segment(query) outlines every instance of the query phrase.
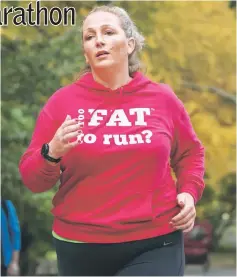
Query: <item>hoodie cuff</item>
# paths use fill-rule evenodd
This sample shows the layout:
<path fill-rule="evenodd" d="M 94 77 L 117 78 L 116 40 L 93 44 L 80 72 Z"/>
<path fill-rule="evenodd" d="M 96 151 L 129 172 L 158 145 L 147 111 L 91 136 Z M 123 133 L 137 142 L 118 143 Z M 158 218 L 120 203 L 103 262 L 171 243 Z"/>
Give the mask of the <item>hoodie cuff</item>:
<path fill-rule="evenodd" d="M 35 154 L 36 158 L 37 161 L 38 159 L 38 165 L 40 169 L 41 167 L 41 172 L 44 173 L 53 173 L 58 172 L 58 168 L 60 167 L 60 162 L 54 165 L 55 164 L 50 164 L 46 159 L 45 160 L 41 154 L 41 149 L 38 149 Z"/>
<path fill-rule="evenodd" d="M 202 191 L 203 191 L 200 186 L 196 186 L 198 185 L 193 183 L 189 182 L 191 183 L 186 183 L 185 185 L 179 186 L 179 187 L 178 193 L 188 193 L 192 196 L 194 200 L 194 204 L 196 205 L 199 200 L 200 200 L 202 195 Z"/>

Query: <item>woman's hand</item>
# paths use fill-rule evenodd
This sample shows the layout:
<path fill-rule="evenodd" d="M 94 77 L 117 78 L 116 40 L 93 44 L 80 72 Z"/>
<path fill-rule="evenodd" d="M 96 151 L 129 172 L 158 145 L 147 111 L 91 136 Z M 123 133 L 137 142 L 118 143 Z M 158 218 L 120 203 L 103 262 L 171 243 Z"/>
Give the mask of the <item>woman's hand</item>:
<path fill-rule="evenodd" d="M 51 157 L 55 158 L 59 158 L 66 154 L 70 150 L 76 146 L 81 143 L 81 141 L 75 138 L 83 133 L 80 127 L 81 127 L 80 123 L 78 119 L 72 119 L 68 114 L 66 118 L 66 119 L 58 129 L 55 134 L 53 138 L 49 143 L 49 153 Z"/>
<path fill-rule="evenodd" d="M 178 204 L 181 208 L 181 210 L 179 214 L 172 218 L 171 223 L 171 225 L 176 229 L 180 229 L 184 231 L 182 232 L 188 232 L 192 230 L 194 225 L 196 214 L 196 212 L 194 200 L 191 194 L 184 192 L 177 195 L 177 200 Z"/>

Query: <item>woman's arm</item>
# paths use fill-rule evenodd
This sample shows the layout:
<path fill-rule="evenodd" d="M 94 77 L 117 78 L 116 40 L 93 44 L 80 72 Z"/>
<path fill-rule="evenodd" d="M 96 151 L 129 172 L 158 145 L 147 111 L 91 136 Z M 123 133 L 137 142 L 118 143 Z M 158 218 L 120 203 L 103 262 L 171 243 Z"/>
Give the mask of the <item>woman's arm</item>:
<path fill-rule="evenodd" d="M 12 243 L 12 257 L 7 269 L 7 275 L 12 276 L 19 276 L 20 272 L 20 265 L 19 267 L 20 260 L 21 240 L 21 234 L 20 225 L 16 210 L 13 204 L 10 200 L 6 200 L 6 204 L 8 209 L 8 223 L 10 231 L 10 235 Z"/>
<path fill-rule="evenodd" d="M 44 143 L 49 143 L 52 139 L 60 124 L 47 112 L 43 109 L 40 113 L 38 118 L 36 124 L 32 137 L 30 144 L 25 152 L 22 156 L 20 160 L 19 166 L 19 170 L 24 184 L 27 187 L 33 192 L 37 193 L 46 191 L 52 188 L 56 184 L 59 179 L 60 175 L 60 163 L 54 165 L 50 163 L 43 158 L 41 154 L 41 148 Z"/>
<path fill-rule="evenodd" d="M 191 123 L 190 118 L 182 104 L 180 111 L 177 115 L 174 115 L 174 135 L 171 154 L 171 165 L 175 173 L 177 180 L 178 193 L 186 192 L 192 195 L 196 204 L 201 197 L 205 186 L 204 183 L 204 174 L 205 170 L 204 165 L 204 148 L 200 141 L 197 137 Z"/>
<path fill-rule="evenodd" d="M 21 248 L 21 236 L 20 225 L 16 210 L 12 202 L 13 201 L 8 200 L 7 199 L 6 204 L 8 208 L 8 220 L 9 226 L 11 233 L 11 237 L 12 241 L 13 251 L 19 252 Z M 19 254 L 18 254 L 14 256 L 16 257 L 15 261 L 18 262 L 19 262 L 18 258 Z M 13 258 L 14 260 L 14 257 Z"/>

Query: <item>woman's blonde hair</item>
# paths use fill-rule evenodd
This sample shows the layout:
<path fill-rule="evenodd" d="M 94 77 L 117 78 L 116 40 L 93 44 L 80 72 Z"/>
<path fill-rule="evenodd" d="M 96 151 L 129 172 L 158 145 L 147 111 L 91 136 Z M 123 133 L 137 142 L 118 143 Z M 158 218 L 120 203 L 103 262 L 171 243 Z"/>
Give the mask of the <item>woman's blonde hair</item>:
<path fill-rule="evenodd" d="M 142 69 L 142 67 L 138 54 L 142 49 L 144 45 L 145 39 L 142 35 L 138 30 L 135 24 L 130 17 L 126 11 L 122 8 L 115 6 L 111 6 L 107 5 L 109 6 L 99 6 L 92 9 L 89 13 L 84 19 L 82 24 L 82 26 L 84 22 L 87 17 L 91 14 L 97 12 L 107 12 L 115 15 L 119 18 L 121 25 L 121 26 L 124 31 L 127 38 L 134 38 L 135 42 L 135 47 L 134 51 L 130 54 L 128 58 L 129 66 L 129 74 L 130 76 L 137 71 Z M 79 74 L 79 77 L 88 72 L 92 72 L 89 64 L 86 64 Z M 83 30 L 81 25 L 81 33 L 83 36 Z"/>

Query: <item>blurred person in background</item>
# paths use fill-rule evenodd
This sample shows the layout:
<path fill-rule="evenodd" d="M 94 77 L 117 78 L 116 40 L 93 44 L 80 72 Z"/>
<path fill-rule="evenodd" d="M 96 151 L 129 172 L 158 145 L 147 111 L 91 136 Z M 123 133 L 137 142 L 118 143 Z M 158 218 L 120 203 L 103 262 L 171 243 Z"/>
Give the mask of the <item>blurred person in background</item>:
<path fill-rule="evenodd" d="M 204 149 L 193 128 L 183 104 L 168 85 L 154 82 L 143 75 L 137 55 L 144 45 L 144 39 L 125 10 L 118 7 L 103 6 L 93 9 L 85 19 L 82 26 L 82 44 L 87 65 L 77 81 L 56 91 L 47 102 L 39 114 L 30 144 L 20 160 L 19 169 L 24 183 L 34 194 L 50 190 L 60 178 L 59 189 L 54 198 L 52 212 L 54 216 L 53 233 L 58 262 L 59 275 L 64 276 L 113 275 L 128 276 L 139 275 L 172 276 L 183 275 L 185 262 L 183 232 L 189 232 L 193 227 L 196 214 L 195 205 L 201 198 L 204 188 Z M 172 179 L 171 166 L 176 174 L 177 182 Z"/>
<path fill-rule="evenodd" d="M 1 276 L 19 276 L 20 272 L 20 267 L 19 263 L 21 246 L 21 233 L 20 226 L 16 210 L 11 200 L 6 200 L 2 199 L 1 202 Z"/>

